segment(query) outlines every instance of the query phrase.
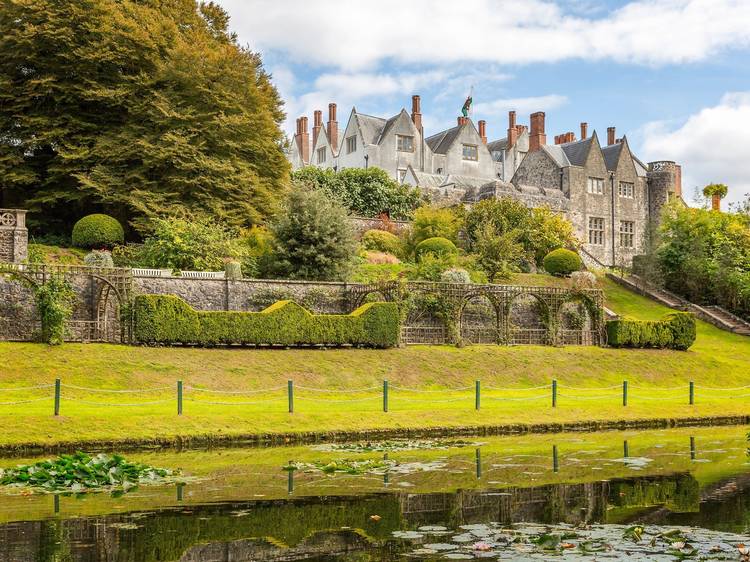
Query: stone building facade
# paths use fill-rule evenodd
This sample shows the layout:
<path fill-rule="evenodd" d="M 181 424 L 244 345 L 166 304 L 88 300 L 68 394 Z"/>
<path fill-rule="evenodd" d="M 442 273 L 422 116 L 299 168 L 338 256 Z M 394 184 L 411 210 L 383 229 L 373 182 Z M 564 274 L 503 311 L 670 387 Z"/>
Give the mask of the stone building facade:
<path fill-rule="evenodd" d="M 664 161 L 644 164 L 632 153 L 626 137 L 616 139 L 614 126 L 607 129 L 607 143 L 602 144 L 596 132 L 589 136 L 587 123 L 580 123 L 580 139 L 571 131 L 554 136 L 554 144 L 547 144 L 544 112 L 536 112 L 530 115 L 529 126 L 518 124 L 515 110 L 509 112 L 506 138 L 488 141 L 485 121 L 458 117 L 456 126 L 433 135 L 425 136 L 422 120 L 420 96 L 414 95 L 411 114 L 402 109 L 397 115 L 387 119 L 362 114 L 353 108 L 339 143 L 335 104 L 329 104 L 329 123 L 323 128 L 321 111 L 315 112 L 311 153 L 306 117 L 299 118 L 297 132 L 288 156 L 295 169 L 307 165 L 330 167 L 335 169 L 381 167 L 399 182 L 418 187 L 436 203 L 445 205 L 470 204 L 486 198 L 513 197 L 532 207 L 546 207 L 563 214 L 570 220 L 581 243 L 584 259 L 607 266 L 628 266 L 632 257 L 645 251 L 650 230 L 658 223 L 662 207 L 671 199 L 681 200 L 681 170 L 679 164 Z"/>
<path fill-rule="evenodd" d="M 23 261 L 27 258 L 28 246 L 28 232 L 25 225 L 25 219 L 26 211 L 17 209 L 0 209 L 0 262 L 19 263 Z"/>

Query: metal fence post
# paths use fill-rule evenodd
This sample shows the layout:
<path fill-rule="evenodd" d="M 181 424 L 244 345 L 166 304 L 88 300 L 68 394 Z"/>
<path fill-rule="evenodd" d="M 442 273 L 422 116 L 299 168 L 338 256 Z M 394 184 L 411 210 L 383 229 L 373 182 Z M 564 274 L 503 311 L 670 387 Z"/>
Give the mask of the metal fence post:
<path fill-rule="evenodd" d="M 475 380 L 475 410 L 480 410 L 481 402 L 481 385 L 479 380 Z"/>
<path fill-rule="evenodd" d="M 58 377 L 56 380 L 55 378 L 54 397 L 54 416 L 59 416 L 60 412 L 61 390 L 61 381 Z"/>
<path fill-rule="evenodd" d="M 690 436 L 690 456 L 691 460 L 695 460 L 697 455 L 696 450 L 695 438 L 694 436 Z"/>
<path fill-rule="evenodd" d="M 553 408 L 557 406 L 557 380 L 553 378 L 552 385 L 552 406 Z"/>
<path fill-rule="evenodd" d="M 293 381 L 288 379 L 287 389 L 288 397 L 288 412 L 293 414 L 294 410 L 294 402 Z"/>
<path fill-rule="evenodd" d="M 383 410 L 384 412 L 388 412 L 388 381 L 384 379 L 383 384 Z"/>
<path fill-rule="evenodd" d="M 628 458 L 629 456 L 629 448 L 628 441 L 626 440 L 624 440 L 623 445 L 623 456 L 624 458 Z"/>
<path fill-rule="evenodd" d="M 553 445 L 553 472 L 557 473 L 558 471 L 559 473 L 559 467 L 558 450 L 557 445 Z"/>
<path fill-rule="evenodd" d="M 183 410 L 183 381 L 178 379 L 177 384 L 177 414 L 182 416 Z"/>
<path fill-rule="evenodd" d="M 689 387 L 689 403 L 690 405 L 694 405 L 694 397 L 695 399 L 694 390 L 694 382 L 690 380 Z"/>
<path fill-rule="evenodd" d="M 622 392 L 622 402 L 623 406 L 627 406 L 628 402 L 628 381 L 623 381 Z"/>

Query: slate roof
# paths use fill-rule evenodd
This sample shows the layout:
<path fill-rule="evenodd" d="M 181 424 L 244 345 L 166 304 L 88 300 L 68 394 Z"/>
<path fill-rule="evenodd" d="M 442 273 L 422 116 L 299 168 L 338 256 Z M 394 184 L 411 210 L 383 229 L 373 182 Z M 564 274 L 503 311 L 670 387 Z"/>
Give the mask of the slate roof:
<path fill-rule="evenodd" d="M 442 154 L 446 154 L 448 150 L 460 133 L 461 127 L 459 125 L 431 136 L 425 139 L 425 141 L 433 153 Z"/>
<path fill-rule="evenodd" d="M 580 166 L 584 166 L 593 138 L 593 136 L 585 139 L 559 145 L 566 155 L 570 165 Z"/>
<path fill-rule="evenodd" d="M 622 148 L 622 143 L 616 143 L 616 144 L 604 147 L 601 148 L 602 152 L 605 162 L 606 166 L 609 171 L 613 171 L 616 170 Z"/>
<path fill-rule="evenodd" d="M 471 176 L 449 174 L 442 185 L 452 185 L 463 188 L 478 188 L 487 183 L 495 181 L 493 178 L 483 178 Z"/>
<path fill-rule="evenodd" d="M 385 119 L 359 113 L 358 114 L 355 109 L 355 117 L 366 143 L 371 144 L 376 144 L 379 137 L 387 122 Z"/>
<path fill-rule="evenodd" d="M 646 165 L 639 159 L 633 155 L 633 159 L 635 166 L 637 175 L 640 177 L 646 177 L 648 169 Z"/>
<path fill-rule="evenodd" d="M 382 139 L 395 122 L 400 117 L 401 113 L 399 113 L 385 121 L 376 141 L 375 144 L 379 144 Z"/>
<path fill-rule="evenodd" d="M 557 166 L 561 168 L 570 166 L 571 164 L 566 153 L 561 145 L 545 145 L 541 148 L 544 150 L 550 155 L 557 165 Z"/>
<path fill-rule="evenodd" d="M 416 171 L 412 169 L 412 172 L 418 183 L 419 187 L 428 187 L 437 188 L 443 185 L 445 179 L 444 175 L 428 173 L 426 172 Z"/>
<path fill-rule="evenodd" d="M 507 138 L 503 138 L 498 140 L 487 143 L 487 147 L 490 152 L 494 152 L 504 150 L 507 145 Z"/>

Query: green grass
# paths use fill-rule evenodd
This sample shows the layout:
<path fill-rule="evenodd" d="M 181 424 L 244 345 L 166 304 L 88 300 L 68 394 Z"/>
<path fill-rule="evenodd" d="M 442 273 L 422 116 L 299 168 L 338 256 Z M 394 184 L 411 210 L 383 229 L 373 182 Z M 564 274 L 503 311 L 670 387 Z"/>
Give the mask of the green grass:
<path fill-rule="evenodd" d="M 750 338 L 734 335 L 699 321 L 697 341 L 689 352 L 572 347 L 556 348 L 537 346 L 472 346 L 462 349 L 446 346 L 414 346 L 386 351 L 372 350 L 138 348 L 98 344 L 67 344 L 59 348 L 23 343 L 0 343 L 0 388 L 47 384 L 60 377 L 64 384 L 114 390 L 167 386 L 165 390 L 142 394 L 100 394 L 64 386 L 61 417 L 52 417 L 51 389 L 0 393 L 0 403 L 47 397 L 47 401 L 0 406 L 0 445 L 73 443 L 88 440 L 110 441 L 297 432 L 324 432 L 537 423 L 723 415 L 747 415 L 750 411 L 749 389 L 730 392 L 712 392 L 701 387 L 738 387 L 750 384 Z M 669 310 L 603 279 L 608 306 L 619 313 L 646 319 L 658 318 Z M 222 390 L 255 390 L 285 386 L 289 378 L 297 384 L 295 413 L 289 416 L 283 387 L 271 393 L 242 396 L 187 392 L 183 417 L 175 416 L 174 387 L 178 378 L 187 385 Z M 484 386 L 482 410 L 475 411 L 472 391 L 417 394 L 392 388 L 389 414 L 382 413 L 381 380 L 388 379 L 392 386 L 437 390 L 470 386 L 479 378 Z M 618 388 L 599 391 L 572 390 L 568 387 L 606 387 L 619 385 L 625 379 L 629 380 L 631 396 L 627 409 L 621 406 Z M 548 389 L 524 390 L 549 383 L 554 377 L 560 382 L 559 408 L 549 408 Z M 696 381 L 697 405 L 687 406 L 687 381 Z M 77 401 L 129 404 L 162 400 L 169 402 L 139 406 L 93 405 Z M 219 402 L 261 402 L 241 405 L 208 404 L 192 400 Z M 332 389 L 330 395 L 309 391 L 300 387 Z M 349 394 L 347 390 L 374 387 L 373 392 Z M 607 395 L 602 399 L 574 400 L 570 396 L 589 397 Z M 486 387 L 514 388 L 506 392 L 491 391 Z M 679 390 L 662 392 L 657 388 L 680 386 Z M 493 398 L 536 399 L 505 401 Z M 336 402 L 350 398 L 362 401 Z"/>

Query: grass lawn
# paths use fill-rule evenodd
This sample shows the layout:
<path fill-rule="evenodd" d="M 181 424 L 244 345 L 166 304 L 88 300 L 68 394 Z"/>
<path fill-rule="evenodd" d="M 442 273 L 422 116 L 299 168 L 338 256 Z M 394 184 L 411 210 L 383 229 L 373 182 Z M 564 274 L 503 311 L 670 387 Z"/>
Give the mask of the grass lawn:
<path fill-rule="evenodd" d="M 63 381 L 61 416 L 52 417 L 52 388 L 0 392 L 0 446 L 31 444 L 47 445 L 95 440 L 105 442 L 175 438 L 298 432 L 319 432 L 583 421 L 750 414 L 750 388 L 715 392 L 707 387 L 735 388 L 750 385 L 750 338 L 729 334 L 699 321 L 697 343 L 687 352 L 652 350 L 622 350 L 591 347 L 473 346 L 467 348 L 415 346 L 392 350 L 278 350 L 146 348 L 96 344 L 67 344 L 58 348 L 22 343 L 0 343 L 0 389 L 50 384 L 58 377 Z M 669 310 L 603 279 L 608 308 L 642 319 L 656 319 Z M 175 416 L 175 388 L 178 378 L 186 382 L 184 416 Z M 453 392 L 445 389 L 472 387 L 476 379 L 483 381 L 482 409 L 475 412 L 473 388 Z M 285 386 L 288 379 L 295 381 L 295 414 L 288 414 Z M 383 378 L 391 382 L 389 413 L 383 413 L 381 390 Z M 551 409 L 549 384 L 554 377 L 559 381 L 559 407 Z M 188 387 L 228 391 L 276 389 L 243 395 L 199 392 Z M 75 387 L 115 390 L 165 388 L 143 393 L 100 393 Z M 627 408 L 622 407 L 619 386 L 625 378 L 630 382 L 630 399 Z M 692 379 L 696 385 L 696 406 L 687 405 L 687 383 Z M 6 403 L 37 399 L 45 400 L 21 404 Z M 306 389 L 312 387 L 332 390 L 324 393 Z M 434 392 L 418 393 L 407 390 L 415 388 Z"/>

